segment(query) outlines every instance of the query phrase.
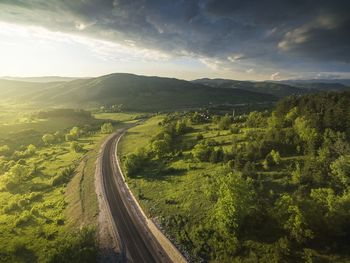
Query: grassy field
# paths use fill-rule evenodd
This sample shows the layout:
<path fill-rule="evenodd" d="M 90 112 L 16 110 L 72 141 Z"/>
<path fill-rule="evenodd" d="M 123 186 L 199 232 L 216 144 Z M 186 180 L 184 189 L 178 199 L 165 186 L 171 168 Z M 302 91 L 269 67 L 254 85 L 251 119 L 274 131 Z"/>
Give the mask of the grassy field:
<path fill-rule="evenodd" d="M 192 154 L 193 148 L 197 141 L 197 137 L 200 133 L 205 141 L 214 140 L 216 144 L 215 149 L 222 147 L 225 152 L 231 149 L 233 140 L 243 143 L 248 140 L 250 131 L 259 132 L 259 128 L 242 128 L 239 133 L 233 134 L 228 130 L 219 130 L 216 124 L 210 123 L 208 124 L 191 125 L 191 131 L 183 135 L 177 143 L 183 150 L 180 157 L 174 156 L 160 160 L 156 160 L 145 166 L 135 175 L 127 178 L 127 182 L 147 214 L 151 217 L 161 222 L 168 232 L 175 240 L 181 249 L 187 250 L 193 248 L 192 242 L 202 242 L 198 237 L 197 228 L 211 220 L 215 206 L 216 201 L 211 198 L 212 186 L 212 180 L 227 174 L 227 164 L 194 161 Z M 118 151 L 123 163 L 128 154 L 137 152 L 144 148 L 149 149 L 151 139 L 162 130 L 159 124 L 165 116 L 156 116 L 137 126 L 130 129 L 122 139 Z M 265 188 L 273 189 L 277 194 L 284 190 L 280 185 L 282 177 L 289 173 L 288 168 L 289 163 L 297 159 L 302 160 L 303 156 L 282 157 L 282 165 L 268 171 L 257 167 L 259 176 L 263 179 Z M 176 225 L 164 225 L 171 221 L 176 221 Z"/>
<path fill-rule="evenodd" d="M 85 227 L 95 227 L 98 213 L 98 206 L 94 186 L 95 162 L 101 144 L 107 135 L 100 132 L 99 127 L 104 122 L 114 121 L 114 129 L 120 128 L 128 121 L 132 121 L 136 114 L 111 114 L 103 118 L 79 118 L 75 116 L 67 116 L 42 119 L 38 119 L 29 112 L 18 114 L 12 112 L 8 117 L 4 111 L 1 116 L 4 123 L 0 124 L 0 146 L 8 145 L 11 151 L 5 156 L 0 156 L 0 250 L 0 262 L 47 262 L 57 258 L 62 258 L 61 254 L 72 248 L 75 243 L 73 233 Z M 41 139 L 44 134 L 59 131 L 63 134 L 69 131 L 74 125 L 88 130 L 76 140 L 78 150 L 72 150 L 72 143 L 61 139 L 46 146 Z M 20 115 L 28 116 L 25 120 L 21 118 L 11 123 L 11 118 Z M 34 144 L 33 149 L 29 152 L 28 144 Z M 66 176 L 62 176 L 67 169 L 71 172 Z M 24 136 L 28 132 L 31 136 Z M 72 167 L 72 171 L 67 168 Z M 16 155 L 16 151 L 20 153 Z"/>

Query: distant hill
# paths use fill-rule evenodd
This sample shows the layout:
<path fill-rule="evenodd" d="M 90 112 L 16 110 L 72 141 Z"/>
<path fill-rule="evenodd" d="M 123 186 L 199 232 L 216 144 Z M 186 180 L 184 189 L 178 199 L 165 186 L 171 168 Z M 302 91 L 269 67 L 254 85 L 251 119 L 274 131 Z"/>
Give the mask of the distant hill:
<path fill-rule="evenodd" d="M 285 84 L 312 90 L 329 91 L 342 91 L 350 89 L 350 80 L 342 80 L 340 79 L 338 83 L 336 79 L 334 80 L 293 80 L 281 81 L 278 83 L 283 83 Z"/>
<path fill-rule="evenodd" d="M 192 82 L 204 85 L 217 88 L 222 88 L 239 89 L 253 92 L 257 92 L 271 95 L 275 96 L 279 98 L 291 95 L 300 95 L 308 92 L 300 88 L 281 83 L 269 82 L 261 82 L 245 81 L 241 81 L 225 79 L 210 79 L 204 78 L 206 79 L 201 79 L 195 80 Z"/>
<path fill-rule="evenodd" d="M 202 79 L 195 80 L 192 82 L 213 87 L 220 88 L 242 89 L 243 90 L 263 93 L 272 95 L 280 98 L 292 95 L 300 95 L 322 91 L 342 91 L 350 89 L 345 85 L 341 83 L 331 82 L 325 82 L 299 81 L 295 80 L 289 81 L 262 81 L 258 82 L 248 81 L 241 81 L 225 79 L 211 79 L 206 78 Z"/>
<path fill-rule="evenodd" d="M 41 92 L 45 90 L 45 89 L 49 89 L 54 87 L 60 84 L 60 82 L 42 83 L 27 82 L 21 81 L 8 80 L 0 79 L 0 95 L 1 93 L 0 99 L 4 100 L 9 99 L 15 99 L 17 100 L 30 97 L 30 96 Z"/>
<path fill-rule="evenodd" d="M 197 107 L 206 106 L 210 104 L 228 104 L 247 103 L 267 101 L 274 101 L 275 97 L 253 92 L 249 92 L 242 90 L 231 91 L 226 89 L 215 89 L 186 81 L 170 78 L 150 77 L 119 73 L 86 80 L 77 80 L 67 83 L 62 84 L 54 89 L 50 89 L 34 98 L 39 101 L 48 101 L 56 104 L 64 102 L 74 104 L 102 105 L 123 104 L 125 108 L 135 110 L 160 110 Z"/>
<path fill-rule="evenodd" d="M 204 85 L 187 81 L 172 78 L 150 77 L 121 73 L 116 73 L 95 78 L 74 80 L 69 82 L 47 83 L 21 83 L 17 82 L 10 88 L 4 88 L 0 86 L 0 93 L 3 89 L 13 91 L 18 90 L 26 90 L 25 94 L 21 95 L 21 99 L 52 105 L 81 107 L 119 104 L 123 104 L 125 109 L 136 110 L 170 110 L 186 108 L 201 107 L 226 104 L 227 105 L 266 102 L 272 102 L 278 99 L 274 96 L 247 90 L 237 89 L 214 88 Z M 18 98 L 13 92 L 11 98 Z"/>
<path fill-rule="evenodd" d="M 285 80 L 281 81 L 281 82 L 293 85 L 298 84 L 304 84 L 319 83 L 336 84 L 336 83 L 341 84 L 345 86 L 349 86 L 350 88 L 350 79 L 303 79 L 298 79 L 294 80 Z"/>
<path fill-rule="evenodd" d="M 70 77 L 52 76 L 34 77 L 17 77 L 6 76 L 1 78 L 1 79 L 6 80 L 11 80 L 27 82 L 47 83 L 50 82 L 66 82 L 78 79 L 80 78 Z"/>

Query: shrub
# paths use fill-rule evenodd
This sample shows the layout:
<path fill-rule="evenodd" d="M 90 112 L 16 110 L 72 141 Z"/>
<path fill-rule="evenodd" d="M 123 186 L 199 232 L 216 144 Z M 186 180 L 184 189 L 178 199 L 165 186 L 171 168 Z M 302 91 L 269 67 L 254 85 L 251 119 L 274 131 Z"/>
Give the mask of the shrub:
<path fill-rule="evenodd" d="M 112 133 L 114 129 L 112 124 L 110 123 L 104 123 L 101 127 L 101 133 L 106 134 Z"/>
<path fill-rule="evenodd" d="M 97 258 L 97 246 L 94 228 L 88 228 L 86 227 L 81 230 L 77 232 L 67 234 L 63 237 L 56 241 L 55 247 L 55 251 L 48 256 L 48 262 L 54 263 L 69 262 L 81 262 L 90 263 L 96 262 Z"/>
<path fill-rule="evenodd" d="M 70 149 L 75 152 L 77 153 L 82 151 L 83 149 L 81 145 L 77 142 L 76 141 L 72 141 L 70 144 Z"/>
<path fill-rule="evenodd" d="M 237 134 L 241 131 L 240 130 L 237 126 L 233 125 L 231 125 L 230 130 L 231 134 Z"/>
<path fill-rule="evenodd" d="M 204 137 L 200 132 L 198 135 L 197 133 L 196 140 L 198 141 L 203 139 Z"/>
<path fill-rule="evenodd" d="M 221 118 L 220 119 L 218 123 L 218 128 L 221 130 L 227 130 L 229 129 L 232 122 L 232 120 L 230 116 L 226 114 L 226 115 Z"/>
<path fill-rule="evenodd" d="M 72 167 L 68 167 L 64 169 L 61 172 L 53 178 L 51 184 L 53 186 L 57 186 L 68 182 L 73 174 L 74 172 L 74 168 Z"/>
<path fill-rule="evenodd" d="M 136 174 L 145 163 L 147 160 L 147 156 L 144 151 L 145 150 L 140 150 L 140 152 L 136 154 L 131 154 L 127 155 L 126 159 L 124 163 L 124 166 L 126 170 L 126 172 L 128 176 L 132 176 Z"/>
<path fill-rule="evenodd" d="M 0 146 L 0 155 L 5 155 L 5 156 L 10 154 L 10 149 L 7 145 L 4 145 Z"/>
<path fill-rule="evenodd" d="M 193 152 L 193 156 L 200 161 L 205 162 L 209 161 L 210 156 L 212 149 L 207 145 L 202 143 L 195 145 Z"/>

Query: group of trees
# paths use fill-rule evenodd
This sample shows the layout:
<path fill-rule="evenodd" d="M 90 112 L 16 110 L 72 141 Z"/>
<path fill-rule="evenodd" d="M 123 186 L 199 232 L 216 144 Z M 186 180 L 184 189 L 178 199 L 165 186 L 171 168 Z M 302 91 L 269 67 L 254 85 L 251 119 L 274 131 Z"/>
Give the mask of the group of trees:
<path fill-rule="evenodd" d="M 195 255 L 205 261 L 213 259 L 220 262 L 232 262 L 233 256 L 241 260 L 253 259 L 272 262 L 299 261 L 321 261 L 330 262 L 340 257 L 349 258 L 350 220 L 350 93 L 322 93 L 283 99 L 272 113 L 264 112 L 252 112 L 240 118 L 228 116 L 212 116 L 201 119 L 199 113 L 192 113 L 187 116 L 182 116 L 182 120 L 187 120 L 198 129 L 196 125 L 205 123 L 220 136 L 220 130 L 227 136 L 227 130 L 231 130 L 232 136 L 231 147 L 224 150 L 221 142 L 206 138 L 204 130 L 197 134 L 196 142 L 191 149 L 193 162 L 221 162 L 223 169 L 219 174 L 209 176 L 209 194 L 214 208 L 201 225 L 189 227 L 185 217 L 179 218 L 173 217 L 166 222 L 167 226 L 178 229 L 187 229 L 175 231 L 178 239 Z M 162 134 L 156 144 L 161 150 L 156 157 L 164 158 L 164 152 L 170 152 L 176 148 L 166 141 L 175 137 Z"/>
<path fill-rule="evenodd" d="M 190 130 L 187 119 L 181 119 L 181 117 L 176 114 L 170 114 L 159 124 L 161 127 L 161 131 L 153 137 L 148 148 L 147 149 L 143 149 L 135 153 L 130 154 L 125 157 L 124 167 L 128 176 L 132 176 L 136 174 L 149 161 L 154 158 L 157 159 L 165 158 L 170 155 L 173 155 L 182 150 L 176 142 L 178 142 L 180 137 Z"/>
<path fill-rule="evenodd" d="M 113 104 L 115 105 L 107 106 L 101 106 L 100 108 L 100 112 L 107 113 L 114 113 L 123 112 L 123 108 L 124 108 L 123 104 Z"/>

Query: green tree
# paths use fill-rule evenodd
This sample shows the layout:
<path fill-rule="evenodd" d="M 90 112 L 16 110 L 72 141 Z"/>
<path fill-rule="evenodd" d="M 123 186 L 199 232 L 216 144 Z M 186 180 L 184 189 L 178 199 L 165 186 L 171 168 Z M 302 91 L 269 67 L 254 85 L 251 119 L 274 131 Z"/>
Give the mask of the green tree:
<path fill-rule="evenodd" d="M 112 124 L 110 123 L 104 123 L 101 127 L 101 133 L 106 134 L 112 133 L 114 129 Z"/>
<path fill-rule="evenodd" d="M 23 165 L 18 163 L 16 164 L 10 168 L 10 170 L 5 174 L 8 182 L 10 182 L 14 184 L 18 184 L 22 183 L 30 178 L 31 174 L 31 170 L 27 165 Z"/>
<path fill-rule="evenodd" d="M 273 160 L 274 164 L 279 165 L 281 161 L 281 158 L 279 152 L 274 150 L 274 148 L 270 153 L 271 156 Z"/>
<path fill-rule="evenodd" d="M 170 151 L 170 146 L 167 140 L 161 139 L 160 139 L 152 142 L 151 147 L 152 150 L 158 158 L 162 157 Z"/>
<path fill-rule="evenodd" d="M 83 149 L 81 145 L 77 142 L 76 141 L 72 141 L 70 144 L 70 149 L 75 152 L 77 153 L 83 151 Z"/>
<path fill-rule="evenodd" d="M 302 211 L 298 205 L 296 204 L 291 196 L 287 194 L 283 194 L 276 202 L 276 208 L 278 212 L 279 218 L 279 222 L 280 220 L 282 226 L 296 242 L 301 243 L 313 238 L 314 236 L 313 232 L 310 230 Z"/>
<path fill-rule="evenodd" d="M 265 127 L 267 123 L 267 121 L 263 113 L 261 112 L 253 111 L 249 113 L 246 123 L 248 127 L 256 128 L 261 127 Z"/>
<path fill-rule="evenodd" d="M 79 127 L 73 127 L 65 137 L 66 141 L 72 141 L 76 140 L 81 136 L 83 132 L 82 131 Z"/>
<path fill-rule="evenodd" d="M 178 120 L 176 123 L 176 129 L 175 127 L 176 133 L 177 135 L 181 135 L 185 133 L 186 132 L 188 128 L 186 122 L 187 121 L 182 120 Z"/>
<path fill-rule="evenodd" d="M 209 160 L 209 159 L 212 149 L 213 148 L 203 143 L 198 143 L 194 148 L 192 152 L 194 157 L 198 160 L 204 162 L 210 161 Z"/>
<path fill-rule="evenodd" d="M 225 116 L 221 117 L 218 123 L 218 128 L 221 130 L 228 130 L 230 127 L 232 123 L 232 121 L 231 117 L 227 114 Z"/>
<path fill-rule="evenodd" d="M 309 152 L 310 151 L 314 151 L 315 145 L 318 138 L 318 133 L 316 129 L 311 127 L 310 122 L 304 117 L 298 117 L 297 119 L 296 117 L 294 124 L 294 128 L 302 141 L 303 141 L 307 144 Z"/>
<path fill-rule="evenodd" d="M 147 161 L 147 154 L 145 149 L 142 149 L 137 153 L 128 154 L 125 159 L 124 164 L 125 169 L 128 176 L 132 176 L 136 174 L 142 167 Z"/>
<path fill-rule="evenodd" d="M 254 211 L 255 207 L 254 203 L 255 197 L 254 190 L 252 184 L 250 180 L 245 180 L 240 173 L 229 173 L 228 175 L 221 179 L 219 191 L 219 198 L 216 204 L 215 209 L 215 215 L 214 217 L 217 223 L 216 224 L 222 234 L 231 234 L 235 235 L 239 229 L 247 215 Z"/>
<path fill-rule="evenodd" d="M 37 149 L 35 145 L 31 144 L 29 146 L 28 144 L 26 151 L 25 149 L 24 155 L 28 157 L 34 155 Z"/>
<path fill-rule="evenodd" d="M 9 154 L 10 153 L 10 149 L 7 145 L 3 145 L 1 146 L 0 147 L 0 155 L 5 155 L 5 156 Z"/>
<path fill-rule="evenodd" d="M 348 188 L 350 183 L 350 155 L 346 155 L 348 156 L 341 156 L 332 163 L 331 164 L 330 166 L 332 175 L 336 178 L 336 181 L 340 183 L 343 187 Z"/>
<path fill-rule="evenodd" d="M 43 141 L 45 145 L 50 145 L 54 143 L 55 141 L 55 136 L 51 134 L 44 134 L 42 137 L 42 141 Z"/>

